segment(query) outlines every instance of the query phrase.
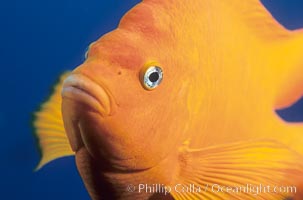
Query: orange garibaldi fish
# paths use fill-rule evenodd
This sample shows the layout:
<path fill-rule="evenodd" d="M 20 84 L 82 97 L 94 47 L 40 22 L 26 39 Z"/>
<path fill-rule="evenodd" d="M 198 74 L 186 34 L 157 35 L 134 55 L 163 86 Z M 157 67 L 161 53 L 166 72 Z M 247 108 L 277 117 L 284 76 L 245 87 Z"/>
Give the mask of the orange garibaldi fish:
<path fill-rule="evenodd" d="M 303 200 L 303 123 L 287 123 L 278 117 L 274 110 L 287 107 L 296 102 L 303 94 L 303 30 L 290 31 L 278 24 L 258 0 L 187 0 L 144 0 L 129 11 L 122 19 L 117 29 L 105 35 L 90 45 L 85 62 L 73 71 L 63 75 L 53 94 L 37 113 L 34 124 L 43 155 L 38 168 L 52 160 L 62 156 L 75 155 L 77 168 L 92 199 L 162 199 L 169 196 L 175 199 L 250 199 L 283 200 L 288 198 Z M 234 191 L 241 186 L 271 186 L 271 191 L 260 190 L 257 195 L 250 190 Z M 175 185 L 187 187 L 196 186 L 196 191 L 175 189 Z M 146 186 L 154 187 L 160 185 L 156 193 L 142 188 Z M 280 186 L 291 186 L 296 190 L 291 192 L 282 190 Z M 162 191 L 171 188 L 168 195 Z M 217 191 L 216 187 L 222 186 L 222 191 Z M 276 185 L 281 190 L 273 190 Z M 198 191 L 198 185 L 203 191 Z"/>

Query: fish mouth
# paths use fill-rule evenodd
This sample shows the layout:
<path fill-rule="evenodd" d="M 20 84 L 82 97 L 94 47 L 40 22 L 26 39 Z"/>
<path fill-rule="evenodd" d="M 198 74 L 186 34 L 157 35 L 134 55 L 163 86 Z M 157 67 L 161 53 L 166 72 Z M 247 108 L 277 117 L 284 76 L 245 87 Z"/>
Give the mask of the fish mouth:
<path fill-rule="evenodd" d="M 72 74 L 66 78 L 63 84 L 62 92 L 61 94 L 63 99 L 66 98 L 82 103 L 88 106 L 93 110 L 97 112 L 103 116 L 107 116 L 111 114 L 112 108 L 111 96 L 110 96 L 108 91 L 105 86 L 99 84 L 92 80 L 86 76 L 81 74 Z"/>

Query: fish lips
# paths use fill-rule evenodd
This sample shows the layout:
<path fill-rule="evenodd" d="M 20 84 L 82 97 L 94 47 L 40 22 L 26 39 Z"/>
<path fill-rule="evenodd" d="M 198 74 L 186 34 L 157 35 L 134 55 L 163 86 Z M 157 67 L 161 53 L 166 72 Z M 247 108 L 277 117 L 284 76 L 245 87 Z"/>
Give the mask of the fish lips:
<path fill-rule="evenodd" d="M 113 110 L 112 105 L 113 105 L 112 98 L 108 91 L 106 87 L 97 83 L 88 77 L 84 75 L 80 74 L 72 74 L 67 77 L 63 84 L 62 93 L 62 99 L 67 98 L 85 105 L 89 107 L 92 110 L 98 113 L 103 117 L 111 115 Z"/>

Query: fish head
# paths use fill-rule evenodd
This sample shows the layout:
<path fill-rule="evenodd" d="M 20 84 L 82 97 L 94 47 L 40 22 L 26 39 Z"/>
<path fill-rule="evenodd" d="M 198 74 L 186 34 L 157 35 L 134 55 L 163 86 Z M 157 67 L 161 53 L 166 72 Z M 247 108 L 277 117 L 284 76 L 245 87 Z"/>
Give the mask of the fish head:
<path fill-rule="evenodd" d="M 64 123 L 72 148 L 76 151 L 83 145 L 95 159 L 108 163 L 112 168 L 139 170 L 155 166 L 178 148 L 184 139 L 189 115 L 186 101 L 187 93 L 188 78 L 177 60 L 173 58 L 173 51 L 166 48 L 173 48 L 158 41 L 153 41 L 124 30 L 115 30 L 97 41 L 90 46 L 86 61 L 72 72 L 70 76 L 65 80 L 62 93 L 63 98 L 62 109 Z"/>

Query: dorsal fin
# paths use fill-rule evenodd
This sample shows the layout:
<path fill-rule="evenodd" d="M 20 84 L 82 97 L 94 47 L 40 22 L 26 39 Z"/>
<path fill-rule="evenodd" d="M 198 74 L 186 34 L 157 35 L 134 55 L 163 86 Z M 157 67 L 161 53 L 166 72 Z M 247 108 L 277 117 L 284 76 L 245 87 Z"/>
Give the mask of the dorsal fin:
<path fill-rule="evenodd" d="M 262 37 L 273 40 L 276 38 L 287 37 L 291 33 L 279 23 L 265 7 L 260 0 L 228 0 L 230 1 L 214 0 L 210 1 L 206 0 L 187 1 L 179 0 L 168 0 L 165 2 L 169 1 L 173 4 L 177 4 L 180 6 L 185 5 L 183 6 L 187 8 L 188 12 L 193 12 L 189 9 L 192 5 L 193 11 L 197 7 L 201 7 L 201 13 L 203 13 L 203 9 L 210 9 L 212 13 L 217 13 L 217 15 L 222 15 L 222 23 L 226 23 L 226 21 L 229 17 L 233 22 L 235 18 L 236 19 L 243 20 L 245 24 L 255 32 Z M 143 0 L 143 2 L 157 4 L 161 3 L 161 0 Z M 224 16 L 224 11 L 228 11 L 229 9 L 228 16 Z M 180 11 L 180 15 L 186 15 L 182 9 L 182 14 Z M 190 6 L 187 4 L 193 4 Z M 220 18 L 220 16 L 217 17 Z"/>
<path fill-rule="evenodd" d="M 226 7 L 230 7 L 234 10 L 234 14 L 238 16 L 238 18 L 243 18 L 245 23 L 247 24 L 247 27 L 251 28 L 257 34 L 262 38 L 273 40 L 282 38 L 290 36 L 290 32 L 278 22 L 276 20 L 272 15 L 265 7 L 260 0 L 237 0 L 223 1 L 217 0 L 222 3 L 226 4 Z"/>

